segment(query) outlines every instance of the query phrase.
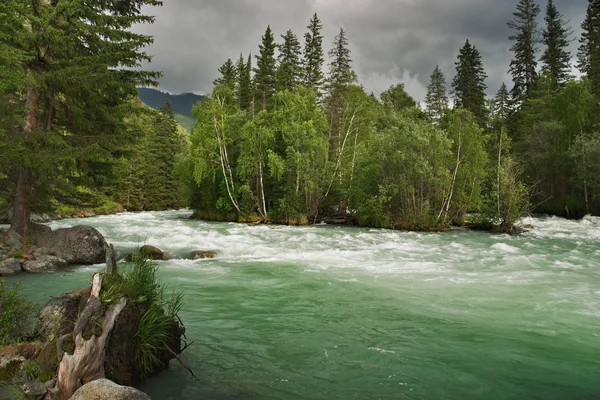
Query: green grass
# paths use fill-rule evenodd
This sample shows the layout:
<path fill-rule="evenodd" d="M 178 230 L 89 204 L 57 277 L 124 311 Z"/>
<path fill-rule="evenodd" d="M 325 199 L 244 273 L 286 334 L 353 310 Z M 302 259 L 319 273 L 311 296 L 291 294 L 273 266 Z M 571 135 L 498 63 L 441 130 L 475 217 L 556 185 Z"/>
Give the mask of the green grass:
<path fill-rule="evenodd" d="M 143 312 L 138 325 L 134 342 L 136 354 L 142 366 L 142 371 L 144 375 L 150 374 L 160 362 L 158 355 L 164 348 L 170 327 L 177 321 L 177 316 L 183 305 L 183 293 L 173 293 L 169 296 L 165 296 L 165 287 L 158 282 L 156 274 L 158 266 L 149 260 L 140 258 L 131 263 L 119 266 L 119 271 L 114 273 L 105 275 L 101 297 L 102 301 L 107 305 L 117 303 L 122 296 L 126 296 L 133 305 L 139 308 Z"/>

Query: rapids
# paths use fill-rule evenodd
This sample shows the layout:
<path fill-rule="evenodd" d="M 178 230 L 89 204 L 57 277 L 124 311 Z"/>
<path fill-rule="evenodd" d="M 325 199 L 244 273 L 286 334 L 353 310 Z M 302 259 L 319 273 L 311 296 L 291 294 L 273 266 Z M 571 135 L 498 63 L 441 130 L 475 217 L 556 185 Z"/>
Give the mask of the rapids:
<path fill-rule="evenodd" d="M 600 218 L 588 217 L 576 222 L 555 218 L 528 218 L 523 222 L 536 227 L 520 238 L 458 229 L 443 233 L 418 233 L 318 225 L 307 227 L 261 226 L 188 220 L 189 211 L 130 213 L 79 220 L 62 220 L 49 224 L 54 228 L 84 224 L 98 228 L 123 256 L 146 242 L 181 258 L 159 263 L 161 279 L 171 288 L 185 293 L 185 304 L 181 316 L 187 328 L 187 339 L 195 342 L 182 356 L 198 377 L 197 381 L 174 361 L 171 369 L 152 378 L 141 386 L 154 400 L 175 399 L 580 399 L 600 398 Z M 87 285 L 97 265 L 67 272 L 19 276 L 27 296 L 41 304 L 57 294 Z M 182 259 L 195 250 L 217 250 L 217 259 L 192 261 Z"/>

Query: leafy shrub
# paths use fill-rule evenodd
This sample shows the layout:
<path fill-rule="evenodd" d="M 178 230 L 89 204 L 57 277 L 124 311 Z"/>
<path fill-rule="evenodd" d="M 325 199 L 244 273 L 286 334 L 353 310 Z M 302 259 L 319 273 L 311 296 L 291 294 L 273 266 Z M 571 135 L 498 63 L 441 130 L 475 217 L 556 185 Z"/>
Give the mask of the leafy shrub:
<path fill-rule="evenodd" d="M 34 305 L 22 297 L 20 285 L 18 282 L 10 286 L 8 286 L 3 278 L 0 282 L 0 345 L 4 345 L 25 339 L 30 332 L 30 320 L 34 309 Z"/>

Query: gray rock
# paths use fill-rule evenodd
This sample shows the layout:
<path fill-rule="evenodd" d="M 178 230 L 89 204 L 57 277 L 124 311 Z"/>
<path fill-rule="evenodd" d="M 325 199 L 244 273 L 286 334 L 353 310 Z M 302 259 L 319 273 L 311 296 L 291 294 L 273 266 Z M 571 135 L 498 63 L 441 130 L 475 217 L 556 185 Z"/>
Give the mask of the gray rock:
<path fill-rule="evenodd" d="M 60 305 L 51 305 L 44 308 L 40 313 L 35 330 L 35 336 L 44 341 L 50 341 L 58 336 L 62 325 L 65 321 L 65 308 Z"/>
<path fill-rule="evenodd" d="M 121 386 L 107 379 L 97 379 L 86 384 L 77 390 L 69 400 L 150 400 L 149 396 L 137 389 L 126 386 Z"/>
<path fill-rule="evenodd" d="M 17 247 L 21 248 L 22 247 L 22 243 L 24 238 L 19 234 L 11 230 L 9 230 L 6 234 L 4 239 L 4 243 L 12 247 Z"/>
<path fill-rule="evenodd" d="M 27 382 L 21 386 L 22 390 L 23 390 L 24 394 L 30 397 L 39 398 L 44 395 L 47 391 L 47 387 L 43 383 L 38 380 Z"/>
<path fill-rule="evenodd" d="M 15 273 L 21 272 L 21 265 L 18 260 L 17 260 L 13 258 L 9 258 L 0 262 L 0 275 L 12 275 Z"/>
<path fill-rule="evenodd" d="M 68 265 L 67 261 L 61 258 L 55 256 L 49 255 L 43 255 L 33 260 L 29 260 L 24 262 L 22 266 L 22 270 L 26 272 L 35 273 L 60 270 Z"/>
<path fill-rule="evenodd" d="M 30 216 L 30 221 L 36 223 L 43 223 L 50 222 L 51 220 L 50 216 L 47 214 L 40 214 L 32 213 Z"/>
<path fill-rule="evenodd" d="M 102 234 L 92 227 L 86 226 L 77 226 L 70 228 L 62 228 L 54 231 L 41 234 L 35 242 L 35 245 L 43 249 L 44 253 L 56 256 L 65 260 L 70 264 L 96 264 L 105 262 L 105 250 L 106 242 Z"/>

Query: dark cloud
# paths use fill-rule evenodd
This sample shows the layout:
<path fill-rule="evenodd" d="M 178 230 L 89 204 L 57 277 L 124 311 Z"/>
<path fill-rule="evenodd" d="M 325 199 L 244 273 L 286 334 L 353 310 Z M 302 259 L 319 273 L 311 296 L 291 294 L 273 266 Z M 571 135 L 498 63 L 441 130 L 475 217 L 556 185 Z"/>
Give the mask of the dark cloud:
<path fill-rule="evenodd" d="M 161 89 L 171 92 L 186 92 L 207 93 L 212 89 L 212 82 L 218 75 L 217 68 L 228 58 L 236 59 L 241 54 L 256 53 L 266 26 L 270 24 L 277 37 L 290 28 L 301 38 L 312 14 L 317 12 L 324 25 L 324 45 L 326 52 L 342 26 L 348 34 L 356 71 L 360 81 L 368 91 L 378 93 L 395 83 L 404 82 L 409 93 L 420 100 L 424 97 L 425 87 L 436 64 L 440 65 L 449 84 L 454 74 L 454 63 L 459 50 L 467 38 L 479 49 L 488 75 L 489 94 L 495 92 L 503 81 L 510 85 L 510 78 L 507 73 L 511 57 L 509 40 L 510 30 L 506 24 L 512 17 L 516 1 L 501 0 L 166 0 L 165 6 L 147 11 L 156 16 L 156 24 L 137 27 L 136 31 L 154 35 L 155 42 L 148 51 L 155 56 L 151 68 L 162 70 L 165 74 L 160 83 Z M 574 31 L 571 49 L 575 57 L 580 28 L 587 4 L 586 0 L 557 0 L 556 5 L 569 21 Z"/>

